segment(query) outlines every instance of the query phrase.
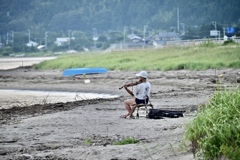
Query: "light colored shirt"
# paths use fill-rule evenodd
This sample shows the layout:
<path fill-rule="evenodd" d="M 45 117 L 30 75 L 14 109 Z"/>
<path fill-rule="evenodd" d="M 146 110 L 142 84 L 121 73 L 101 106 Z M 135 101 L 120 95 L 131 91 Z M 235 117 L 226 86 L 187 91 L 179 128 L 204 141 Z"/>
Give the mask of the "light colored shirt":
<path fill-rule="evenodd" d="M 135 98 L 142 100 L 146 99 L 146 96 L 150 97 L 151 84 L 148 82 L 143 82 L 141 83 L 137 85 L 136 84 L 136 89 L 134 90 L 134 94 Z"/>

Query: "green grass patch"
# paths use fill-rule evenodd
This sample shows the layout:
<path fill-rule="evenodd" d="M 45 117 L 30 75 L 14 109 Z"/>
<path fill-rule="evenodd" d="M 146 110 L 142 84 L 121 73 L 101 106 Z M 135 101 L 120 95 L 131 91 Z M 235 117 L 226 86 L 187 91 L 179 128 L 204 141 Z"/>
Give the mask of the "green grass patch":
<path fill-rule="evenodd" d="M 113 145 L 121 145 L 134 144 L 139 142 L 139 140 L 138 139 L 127 137 L 129 138 L 126 138 L 120 141 L 114 142 L 113 141 Z"/>
<path fill-rule="evenodd" d="M 89 139 L 87 138 L 85 138 L 84 143 L 86 145 L 90 145 L 91 143 Z"/>
<path fill-rule="evenodd" d="M 233 47 L 229 46 L 224 46 L 216 45 L 212 46 L 211 42 L 205 42 L 207 43 L 196 47 L 175 47 L 152 50 L 144 50 L 122 51 L 115 52 L 109 53 L 87 53 L 83 54 L 67 55 L 61 56 L 56 59 L 51 60 L 43 62 L 34 66 L 38 69 L 64 69 L 71 68 L 94 67 L 103 67 L 109 70 L 130 70 L 134 71 L 139 70 L 161 70 L 165 71 L 170 70 L 179 70 L 183 69 L 192 70 L 219 69 L 228 68 L 240 68 L 240 53 L 240 47 L 238 46 Z M 212 47 L 204 47 L 204 45 L 210 46 Z"/>
<path fill-rule="evenodd" d="M 186 140 L 191 142 L 192 150 L 194 155 L 206 159 L 218 159 L 225 158 L 233 160 L 237 160 L 240 156 L 240 89 L 232 91 L 231 90 L 219 91 L 213 95 L 213 96 L 207 104 L 199 108 L 198 112 L 196 117 L 186 125 L 186 131 L 184 136 Z"/>

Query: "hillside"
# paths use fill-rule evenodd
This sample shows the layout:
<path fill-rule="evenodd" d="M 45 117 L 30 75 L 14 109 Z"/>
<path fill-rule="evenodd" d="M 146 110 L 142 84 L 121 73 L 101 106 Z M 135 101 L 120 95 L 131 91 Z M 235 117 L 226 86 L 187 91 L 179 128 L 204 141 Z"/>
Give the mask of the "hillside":
<path fill-rule="evenodd" d="M 92 28 L 97 28 L 99 32 L 103 32 L 109 30 L 123 29 L 124 26 L 134 27 L 142 29 L 145 24 L 155 29 L 168 29 L 171 27 L 177 27 L 177 8 L 179 8 L 179 21 L 187 26 L 192 26 L 197 25 L 208 24 L 214 21 L 223 26 L 226 26 L 236 24 L 240 18 L 240 2 L 236 0 L 227 1 L 223 0 L 214 0 L 210 1 L 206 0 L 161 0 L 157 1 L 141 0 L 91 0 L 61 0 L 61 3 L 57 0 L 1 0 L 0 9 L 1 19 L 0 28 L 1 28 L 0 35 L 12 30 L 17 31 L 21 31 L 29 29 L 53 31 L 80 30 L 86 32 L 92 32 Z"/>
<path fill-rule="evenodd" d="M 11 47 L 14 52 L 34 52 L 37 50 L 22 47 L 31 40 L 43 46 L 47 41 L 49 49 L 53 51 L 66 50 L 70 48 L 68 45 L 61 48 L 57 48 L 53 45 L 57 37 L 77 37 L 71 45 L 73 49 L 81 50 L 85 47 L 93 47 L 93 37 L 96 36 L 99 38 L 97 45 L 98 48 L 108 48 L 110 44 L 122 42 L 124 38 L 124 33 L 129 34 L 134 33 L 141 37 L 145 34 L 149 36 L 162 31 L 173 31 L 179 33 L 185 33 L 184 39 L 192 39 L 208 37 L 209 31 L 215 29 L 215 23 L 217 28 L 223 36 L 223 28 L 230 27 L 235 27 L 236 36 L 240 36 L 240 9 L 240 0 L 234 0 L 229 1 L 221 0 L 150 0 L 68 0 L 1 0 L 0 7 L 0 34 L 3 45 Z"/>

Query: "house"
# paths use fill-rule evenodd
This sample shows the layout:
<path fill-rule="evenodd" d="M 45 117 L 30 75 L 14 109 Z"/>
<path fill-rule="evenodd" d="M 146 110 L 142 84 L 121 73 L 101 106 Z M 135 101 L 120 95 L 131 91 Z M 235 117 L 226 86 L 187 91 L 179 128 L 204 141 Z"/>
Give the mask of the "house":
<path fill-rule="evenodd" d="M 124 49 L 129 48 L 127 49 L 133 48 L 131 49 L 136 48 L 142 48 L 144 45 L 144 40 L 140 37 L 134 34 L 129 34 L 131 35 L 127 35 L 127 39 L 125 43 L 121 45 L 123 46 L 120 48 L 126 48 Z"/>
<path fill-rule="evenodd" d="M 61 46 L 68 43 L 69 42 L 69 38 L 67 37 L 65 38 L 56 38 L 55 44 L 58 46 Z"/>
<path fill-rule="evenodd" d="M 144 40 L 140 37 L 134 34 L 131 34 L 126 37 L 131 40 L 131 41 L 136 43 L 139 42 L 143 41 Z"/>
<path fill-rule="evenodd" d="M 61 46 L 66 44 L 69 43 L 70 38 L 68 37 L 63 37 L 61 38 L 56 38 L 55 44 L 58 46 Z M 76 37 L 71 37 L 71 40 L 74 40 L 75 38 Z"/>
<path fill-rule="evenodd" d="M 161 48 L 165 45 L 174 43 L 178 41 L 179 39 L 180 41 L 180 39 L 179 35 L 175 32 L 161 32 L 148 38 L 151 42 L 152 45 L 156 48 Z"/>
<path fill-rule="evenodd" d="M 35 47 L 39 44 L 33 41 L 28 41 L 30 42 L 26 43 L 26 46 L 30 47 L 34 46 Z"/>
<path fill-rule="evenodd" d="M 177 33 L 175 32 L 163 32 L 159 33 L 157 35 L 153 36 L 153 40 L 156 41 L 176 41 L 180 39 Z"/>

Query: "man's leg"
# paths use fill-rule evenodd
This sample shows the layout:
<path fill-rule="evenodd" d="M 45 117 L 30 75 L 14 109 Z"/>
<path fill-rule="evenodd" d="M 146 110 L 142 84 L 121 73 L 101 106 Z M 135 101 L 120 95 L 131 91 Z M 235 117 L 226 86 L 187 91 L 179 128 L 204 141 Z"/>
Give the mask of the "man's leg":
<path fill-rule="evenodd" d="M 133 115 L 131 114 L 133 114 L 135 110 L 137 105 L 135 103 L 132 107 L 130 114 L 132 117 Z"/>
<path fill-rule="evenodd" d="M 128 99 L 124 101 L 124 105 L 126 109 L 128 112 L 125 116 L 124 114 L 124 118 L 126 118 L 126 117 L 131 115 L 133 113 L 132 110 L 131 106 L 133 106 L 134 108 L 135 104 L 135 100 L 133 99 Z"/>

